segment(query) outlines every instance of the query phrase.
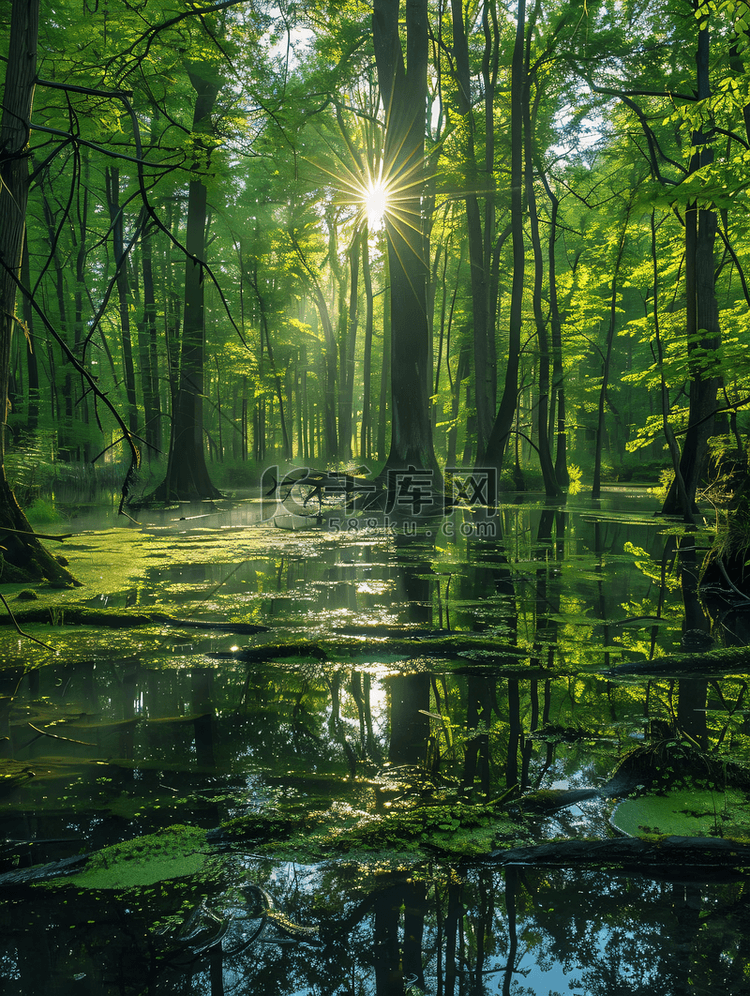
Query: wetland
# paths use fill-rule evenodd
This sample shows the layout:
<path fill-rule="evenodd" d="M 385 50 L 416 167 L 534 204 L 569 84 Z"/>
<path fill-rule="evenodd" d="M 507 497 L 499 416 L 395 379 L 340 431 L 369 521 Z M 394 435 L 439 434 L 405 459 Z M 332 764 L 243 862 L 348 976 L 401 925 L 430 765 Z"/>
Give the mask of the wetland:
<path fill-rule="evenodd" d="M 502 994 L 750 993 L 747 870 L 750 866 L 750 730 L 747 695 L 747 614 L 733 592 L 700 587 L 701 568 L 714 536 L 657 515 L 659 501 L 645 489 L 612 487 L 597 502 L 577 495 L 550 505 L 541 495 L 508 496 L 479 530 L 466 509 L 414 524 L 272 514 L 260 497 L 138 511 L 138 521 L 81 511 L 45 531 L 71 534 L 59 547 L 80 587 L 3 586 L 8 612 L 0 632 L 1 814 L 2 824 L 0 979 L 7 994 L 378 994 Z"/>

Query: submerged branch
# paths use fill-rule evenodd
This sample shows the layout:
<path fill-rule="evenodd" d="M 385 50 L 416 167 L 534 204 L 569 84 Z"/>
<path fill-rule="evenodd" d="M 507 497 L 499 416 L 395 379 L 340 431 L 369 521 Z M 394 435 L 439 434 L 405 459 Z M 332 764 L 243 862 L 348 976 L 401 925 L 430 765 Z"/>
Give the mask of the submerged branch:
<path fill-rule="evenodd" d="M 38 728 L 29 722 L 28 726 L 38 734 L 70 743 L 94 747 L 99 745 L 94 743 L 61 736 L 56 734 L 49 733 L 48 731 Z"/>
<path fill-rule="evenodd" d="M 2 527 L 0 532 L 7 533 L 12 533 L 18 535 L 34 536 L 38 539 L 61 541 L 72 537 L 76 534 L 49 534 L 39 533 L 32 530 L 20 530 L 7 527 Z"/>
<path fill-rule="evenodd" d="M 0 593 L 0 600 L 5 607 L 9 615 L 11 621 L 19 635 L 49 650 L 54 652 L 54 648 L 33 636 L 22 631 L 13 613 L 4 596 Z"/>
<path fill-rule="evenodd" d="M 11 616 L 11 620 L 18 630 L 17 615 L 23 622 L 64 625 L 86 625 L 124 629 L 142 626 L 156 625 L 248 635 L 269 631 L 267 626 L 249 623 L 177 618 L 168 613 L 158 611 L 148 612 L 123 609 L 99 609 L 77 604 L 64 604 L 36 606 L 18 611 L 15 617 L 1 594 L 1 599 Z M 0 615 L 0 625 L 7 620 Z M 31 639 L 36 639 L 26 634 L 21 634 Z"/>

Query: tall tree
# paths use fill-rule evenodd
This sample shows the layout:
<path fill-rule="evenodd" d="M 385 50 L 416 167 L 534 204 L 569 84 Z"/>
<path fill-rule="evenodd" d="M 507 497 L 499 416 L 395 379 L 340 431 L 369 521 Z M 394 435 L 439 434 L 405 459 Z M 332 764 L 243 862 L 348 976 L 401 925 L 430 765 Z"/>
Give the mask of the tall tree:
<path fill-rule="evenodd" d="M 714 433 L 717 392 L 721 382 L 719 373 L 720 319 L 716 288 L 718 272 L 714 253 L 718 229 L 718 212 L 710 201 L 711 191 L 710 175 L 719 133 L 713 122 L 709 21 L 717 12 L 715 4 L 692 0 L 672 11 L 666 3 L 643 20 L 651 35 L 645 43 L 670 53 L 655 60 L 648 69 L 641 68 L 643 62 L 628 66 L 627 85 L 592 87 L 597 92 L 618 97 L 638 121 L 645 141 L 635 143 L 638 157 L 647 159 L 655 187 L 661 187 L 658 203 L 663 206 L 665 192 L 684 230 L 684 259 L 680 266 L 680 281 L 684 281 L 684 353 L 687 358 L 687 426 L 680 451 L 679 468 L 662 509 L 692 522 L 696 513 L 695 495 L 708 462 L 708 440 Z M 662 117 L 654 107 L 673 110 L 677 134 L 664 133 L 656 123 Z M 673 42 L 668 49 L 653 42 L 666 36 L 665 30 Z M 676 456 L 676 435 L 668 434 L 669 450 Z M 720 198 L 726 197 L 726 181 L 717 192 Z M 691 74 L 694 80 L 692 88 L 683 83 Z M 731 145 L 738 136 L 727 130 Z M 688 165 L 680 161 L 684 147 Z M 652 16 L 660 21 L 656 27 L 649 21 Z M 683 57 L 694 51 L 692 63 Z M 677 171 L 677 180 L 668 174 Z"/>
<path fill-rule="evenodd" d="M 219 83 L 208 65 L 193 65 L 188 68 L 188 74 L 196 95 L 192 129 L 199 155 L 194 165 L 195 172 L 190 181 L 188 196 L 183 324 L 180 346 L 180 359 L 178 388 L 172 418 L 167 471 L 165 479 L 155 493 L 158 498 L 164 500 L 200 500 L 220 497 L 220 493 L 210 480 L 205 457 L 203 411 L 205 341 L 204 268 L 206 261 L 206 240 L 208 193 L 205 178 L 199 171 L 205 169 L 210 152 L 205 138 L 211 134 L 211 116 L 219 90 Z"/>
<path fill-rule="evenodd" d="M 539 350 L 538 371 L 539 396 L 537 400 L 537 442 L 539 459 L 546 493 L 548 497 L 559 497 L 562 492 L 557 480 L 550 449 L 548 431 L 550 354 L 547 320 L 543 306 L 543 285 L 544 269 L 535 186 L 537 157 L 534 153 L 534 136 L 537 130 L 537 114 L 541 88 L 537 76 L 538 65 L 532 72 L 528 70 L 523 91 L 523 117 L 525 198 L 527 205 L 534 265 L 534 273 L 532 299 L 534 320 Z M 538 1 L 529 27 L 526 48 L 526 64 L 530 62 L 529 52 L 534 23 L 540 7 Z M 536 97 L 532 102 L 532 84 L 536 84 Z"/>
<path fill-rule="evenodd" d="M 559 486 L 566 487 L 570 480 L 567 464 L 567 436 L 562 341 L 562 325 L 557 286 L 557 270 L 556 247 L 560 201 L 543 169 L 541 175 L 551 207 L 549 226 L 548 261 L 548 275 L 550 302 L 550 326 L 552 343 L 553 361 L 550 407 L 549 415 L 550 419 L 549 434 L 551 446 L 553 437 L 556 433 L 555 460 L 555 476 Z"/>
<path fill-rule="evenodd" d="M 521 347 L 521 334 L 525 257 L 523 222 L 523 129 L 524 95 L 526 84 L 525 47 L 526 0 L 518 0 L 516 31 L 511 67 L 511 229 L 513 252 L 513 272 L 508 337 L 508 354 L 503 391 L 490 436 L 484 453 L 479 453 L 479 458 L 500 470 L 517 409 L 518 381 Z"/>
<path fill-rule="evenodd" d="M 680 513 L 690 522 L 694 516 L 696 492 L 707 462 L 709 437 L 713 434 L 717 392 L 721 379 L 707 367 L 706 358 L 716 354 L 721 340 L 715 271 L 714 248 L 718 227 L 716 211 L 692 201 L 685 212 L 685 279 L 688 359 L 690 370 L 689 403 L 689 422 L 682 449 L 679 470 L 684 486 L 684 492 L 678 487 L 677 474 L 664 503 L 664 513 Z M 695 96 L 697 101 L 707 101 L 711 94 L 709 71 L 709 54 L 710 48 L 708 22 L 699 28 L 695 58 L 696 83 Z M 690 172 L 695 173 L 713 161 L 713 151 L 710 139 L 703 127 L 697 127 L 692 134 Z M 693 9 L 697 15 L 702 5 L 698 0 L 693 0 Z"/>
<path fill-rule="evenodd" d="M 129 303 L 131 298 L 128 270 L 128 263 L 124 235 L 123 211 L 120 202 L 120 172 L 117 166 L 109 166 L 105 171 L 105 183 L 111 226 L 113 259 L 116 271 L 116 282 L 119 310 L 120 327 L 122 338 L 123 373 L 127 398 L 129 430 L 135 434 L 138 429 L 138 422 L 136 396 L 136 380 L 133 354 Z"/>
<path fill-rule="evenodd" d="M 601 354 L 602 362 L 602 381 L 598 399 L 594 462 L 594 472 L 591 496 L 596 499 L 601 498 L 602 470 L 602 460 L 606 423 L 606 406 L 607 392 L 611 374 L 611 362 L 616 326 L 620 271 L 626 245 L 627 231 L 631 207 L 628 203 L 614 261 L 610 264 L 612 274 L 609 315 L 605 347 Z"/>
<path fill-rule="evenodd" d="M 5 458 L 11 352 L 14 329 L 19 320 L 16 315 L 17 286 L 20 280 L 23 247 L 26 231 L 26 214 L 29 181 L 27 148 L 36 71 L 39 19 L 39 0 L 14 0 L 11 12 L 10 44 L 7 62 L 0 123 L 0 285 L 0 541 L 2 560 L 2 582 L 31 577 L 72 580 L 70 574 L 41 546 L 19 506 L 6 477 Z"/>
<path fill-rule="evenodd" d="M 391 327 L 391 386 L 392 408 L 391 444 L 385 470 L 402 470 L 410 466 L 430 471 L 437 486 L 440 474 L 433 447 L 429 392 L 431 376 L 431 336 L 427 306 L 428 268 L 421 197 L 425 182 L 424 165 L 427 94 L 428 39 L 427 0 L 407 0 L 405 13 L 406 31 L 406 60 L 400 43 L 400 0 L 375 0 L 373 7 L 373 37 L 379 86 L 386 115 L 384 170 L 390 203 L 385 215 L 390 283 Z"/>
<path fill-rule="evenodd" d="M 464 18 L 464 5 L 458 0 L 451 0 L 457 105 L 464 122 L 468 190 L 465 197 L 472 297 L 476 411 L 477 415 L 477 452 L 482 455 L 485 451 L 496 411 L 497 365 L 495 341 L 496 268 L 492 265 L 497 256 L 492 250 L 495 236 L 495 205 L 492 185 L 495 166 L 494 141 L 494 104 L 499 58 L 499 35 L 495 3 L 487 3 L 482 6 L 482 24 L 485 42 L 482 63 L 484 126 L 484 155 L 481 164 L 477 161 L 476 135 L 479 129 L 473 115 L 468 37 L 469 33 Z M 487 187 L 483 208 L 480 202 L 480 189 Z"/>
<path fill-rule="evenodd" d="M 340 323 L 341 327 L 339 348 L 341 375 L 341 386 L 339 396 L 339 413 L 340 459 L 350 461 L 352 454 L 352 434 L 354 422 L 354 393 L 355 357 L 358 323 L 359 269 L 361 250 L 362 233 L 356 232 L 347 251 L 349 266 L 349 297 L 348 310 L 341 306 Z M 341 285 L 346 286 L 345 281 L 341 280 Z"/>

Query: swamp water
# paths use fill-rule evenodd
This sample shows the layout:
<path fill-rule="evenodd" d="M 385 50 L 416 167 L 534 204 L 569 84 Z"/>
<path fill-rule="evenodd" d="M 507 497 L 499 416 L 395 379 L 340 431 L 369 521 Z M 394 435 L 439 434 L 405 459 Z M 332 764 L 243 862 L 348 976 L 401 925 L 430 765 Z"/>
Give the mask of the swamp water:
<path fill-rule="evenodd" d="M 121 518 L 101 529 L 74 518 L 62 551 L 83 587 L 19 600 L 17 588 L 2 589 L 24 635 L 8 624 L 0 632 L 0 816 L 5 840 L 0 857 L 0 993 L 35 996 L 182 993 L 269 996 L 549 994 L 750 994 L 749 858 L 736 856 L 750 841 L 745 771 L 750 759 L 745 672 L 680 673 L 671 663 L 635 675 L 616 668 L 676 654 L 710 628 L 718 644 L 749 644 L 742 615 L 718 603 L 710 619 L 697 593 L 696 574 L 711 539 L 655 517 L 656 500 L 642 490 L 611 490 L 600 503 L 576 497 L 552 508 L 531 497 L 500 508 L 489 529 L 477 531 L 464 516 L 383 530 L 360 521 L 261 522 L 258 500 L 217 508 L 140 513 L 138 525 Z M 673 857 L 664 836 L 721 838 L 737 852 Z"/>

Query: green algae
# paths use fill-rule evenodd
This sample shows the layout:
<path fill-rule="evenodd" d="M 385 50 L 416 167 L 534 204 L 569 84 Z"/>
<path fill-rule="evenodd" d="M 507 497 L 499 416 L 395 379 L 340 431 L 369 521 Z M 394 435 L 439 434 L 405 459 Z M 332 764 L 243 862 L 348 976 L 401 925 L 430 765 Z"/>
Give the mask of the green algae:
<path fill-rule="evenodd" d="M 722 791 L 693 786 L 675 788 L 663 795 L 646 795 L 620 802 L 612 814 L 611 823 L 618 831 L 629 836 L 658 835 L 693 837 L 716 836 L 746 840 L 750 835 L 750 812 L 747 795 L 737 790 L 729 789 Z"/>
<path fill-rule="evenodd" d="M 161 569 L 199 564 L 233 564 L 265 552 L 265 531 L 254 529 L 221 532 L 221 543 L 217 543 L 215 530 L 193 530 L 177 533 L 171 530 L 159 533 L 133 527 L 81 533 L 75 543 L 67 544 L 65 548 L 72 572 L 85 587 L 87 596 L 103 594 L 109 596 L 130 590 L 152 567 L 155 559 Z"/>
<path fill-rule="evenodd" d="M 522 822 L 511 817 L 494 804 L 417 804 L 376 814 L 338 801 L 325 810 L 298 814 L 254 814 L 222 823 L 221 833 L 230 841 L 252 844 L 257 852 L 277 856 L 291 855 L 313 861 L 326 857 L 356 853 L 382 856 L 391 853 L 418 861 L 429 855 L 450 859 L 471 858 L 486 855 L 501 842 L 521 843 L 529 840 Z"/>
<path fill-rule="evenodd" d="M 215 876 L 220 868 L 220 862 L 206 842 L 204 831 L 193 827 L 177 825 L 163 829 L 159 833 L 140 837 L 102 849 L 88 860 L 84 870 L 66 878 L 63 883 L 82 889 L 125 891 L 137 889 L 176 879 L 198 876 L 205 878 Z"/>
<path fill-rule="evenodd" d="M 185 644 L 186 637 L 177 630 L 165 631 L 163 627 L 145 626 L 136 628 L 126 627 L 112 630 L 101 626 L 88 626 L 23 624 L 23 633 L 45 645 L 24 638 L 9 628 L 0 626 L 0 670 L 20 666 L 26 670 L 51 664 L 62 659 L 70 666 L 99 661 L 110 661 L 116 666 L 123 662 L 158 663 L 162 658 L 165 666 L 174 667 L 184 665 L 175 652 Z M 195 665 L 195 651 L 191 661 Z"/>

